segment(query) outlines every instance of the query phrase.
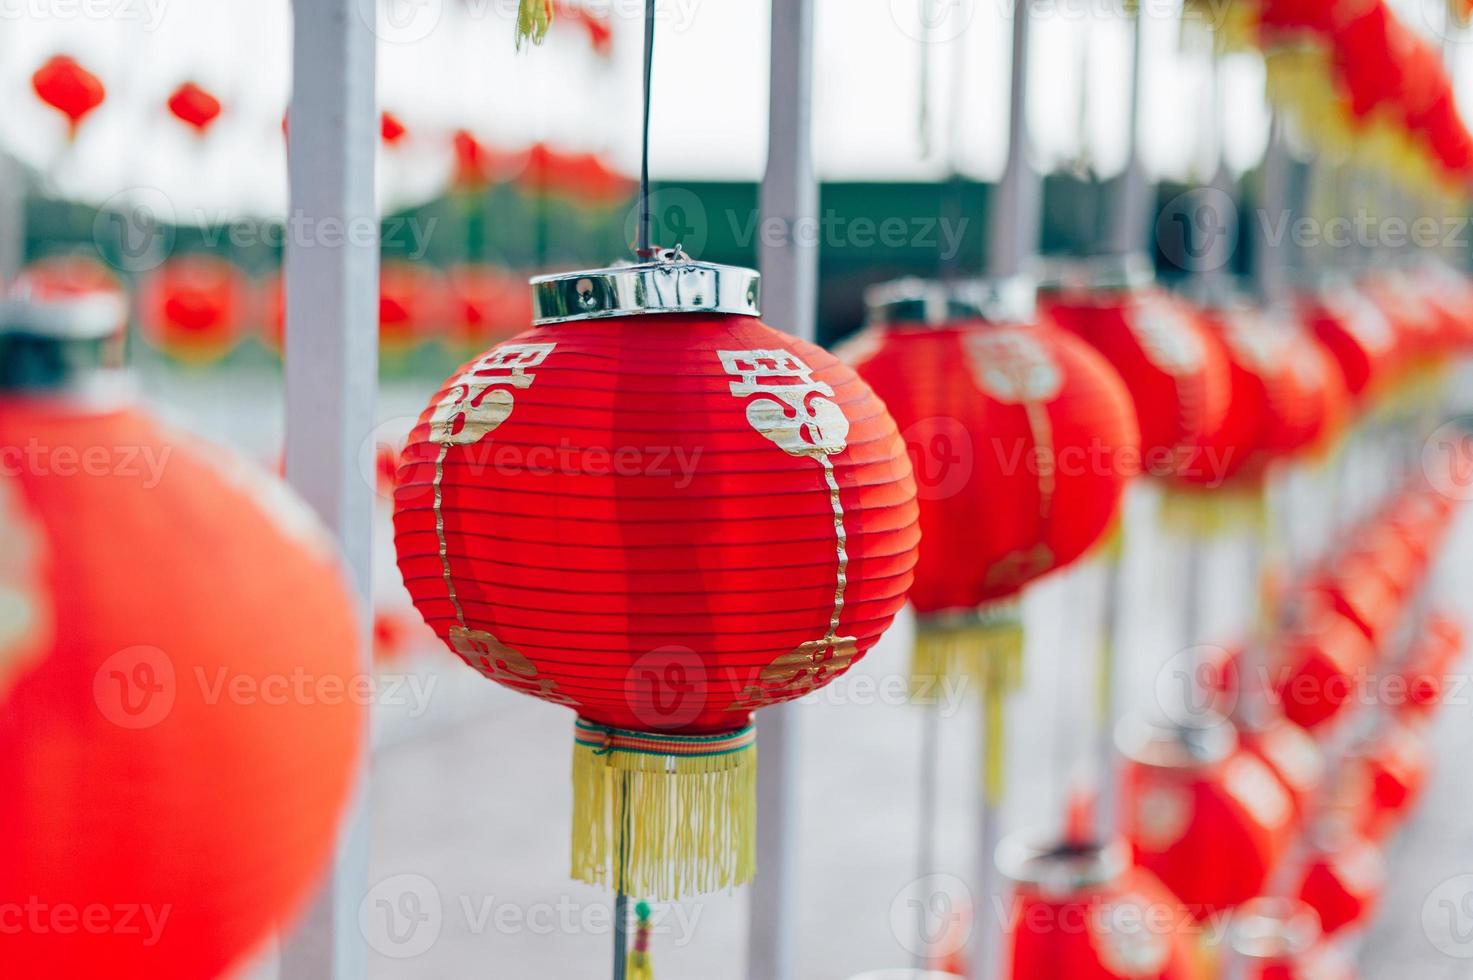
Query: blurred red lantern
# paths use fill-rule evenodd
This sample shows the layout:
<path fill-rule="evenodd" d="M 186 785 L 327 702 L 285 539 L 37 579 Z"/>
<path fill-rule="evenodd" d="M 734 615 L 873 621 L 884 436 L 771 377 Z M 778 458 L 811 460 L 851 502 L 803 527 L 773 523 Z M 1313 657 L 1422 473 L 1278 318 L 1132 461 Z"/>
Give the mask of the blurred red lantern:
<path fill-rule="evenodd" d="M 524 330 L 532 317 L 531 297 L 524 278 L 498 267 L 486 265 L 462 265 L 451 269 L 449 275 L 449 292 L 452 309 L 450 317 L 450 338 L 454 343 L 479 348 L 502 341 Z"/>
<path fill-rule="evenodd" d="M 1318 744 L 1306 730 L 1282 717 L 1271 717 L 1259 724 L 1239 723 L 1239 734 L 1244 748 L 1264 762 L 1279 780 L 1293 801 L 1296 814 L 1301 819 L 1308 813 L 1316 794 L 1322 786 L 1326 772 L 1326 760 Z"/>
<path fill-rule="evenodd" d="M 1360 830 L 1373 840 L 1382 840 L 1401 826 L 1410 815 L 1425 789 L 1431 767 L 1430 753 L 1421 733 L 1392 718 L 1373 737 L 1358 746 L 1349 757 L 1343 773 L 1345 783 L 1341 798 L 1360 815 Z"/>
<path fill-rule="evenodd" d="M 229 262 L 207 254 L 199 253 L 178 256 L 167 261 L 145 280 L 141 302 L 141 334 L 152 346 L 180 360 L 201 363 L 217 360 L 230 352 L 239 340 L 244 326 L 244 311 L 247 301 L 247 284 L 239 270 Z"/>
<path fill-rule="evenodd" d="M 937 325 L 898 319 L 906 303 L 897 301 L 844 352 L 892 412 L 901 428 L 919 487 L 923 543 L 910 598 L 918 613 L 938 627 L 983 605 L 1016 596 L 1024 585 L 1077 559 L 1100 539 L 1115 517 L 1125 487 L 1137 464 L 1137 430 L 1128 394 L 1105 360 L 1082 341 L 1045 321 L 1028 321 L 1028 312 L 1011 313 L 1000 322 L 987 322 L 979 312 Z M 909 291 L 924 287 L 905 282 L 893 288 Z"/>
<path fill-rule="evenodd" d="M 544 143 L 536 143 L 528 150 L 524 169 L 517 179 L 519 185 L 526 193 L 566 198 L 597 207 L 606 207 L 627 201 L 637 186 L 633 180 L 614 171 L 597 154 L 587 153 L 571 154 L 556 150 Z"/>
<path fill-rule="evenodd" d="M 1324 933 L 1329 936 L 1365 926 L 1376 912 L 1385 884 L 1387 872 L 1384 856 L 1379 846 L 1352 830 L 1343 815 L 1335 815 L 1311 838 L 1312 848 L 1306 859 L 1296 889 L 1297 896 L 1318 913 Z"/>
<path fill-rule="evenodd" d="M 1305 592 L 1310 602 L 1328 607 L 1354 624 L 1377 650 L 1401 611 L 1400 587 L 1377 567 L 1363 557 L 1349 559 L 1344 565 L 1332 564 L 1312 576 L 1305 584 Z"/>
<path fill-rule="evenodd" d="M 1306 324 L 1314 336 L 1330 353 L 1339 367 L 1347 390 L 1353 400 L 1362 401 L 1371 394 L 1376 378 L 1390 366 L 1396 347 L 1396 332 L 1383 312 L 1365 296 L 1343 283 L 1324 289 L 1307 301 L 1303 309 Z"/>
<path fill-rule="evenodd" d="M 456 187 L 471 190 L 478 190 L 507 180 L 526 163 L 525 155 L 506 153 L 491 148 L 466 129 L 457 129 L 452 137 L 452 146 L 455 162 L 452 180 Z"/>
<path fill-rule="evenodd" d="M 606 13 L 596 12 L 585 7 L 560 0 L 553 0 L 554 21 L 565 19 L 578 25 L 583 31 L 593 52 L 600 57 L 607 58 L 612 54 L 612 26 Z"/>
<path fill-rule="evenodd" d="M 173 92 L 166 103 L 171 114 L 203 136 L 218 118 L 222 110 L 222 105 L 216 97 L 194 82 L 186 81 Z"/>
<path fill-rule="evenodd" d="M 1436 355 L 1443 339 L 1443 321 L 1436 308 L 1421 294 L 1413 280 L 1396 270 L 1383 270 L 1360 279 L 1359 287 L 1365 294 L 1385 315 L 1396 334 L 1398 359 L 1423 360 Z"/>
<path fill-rule="evenodd" d="M 388 356 L 402 355 L 411 348 L 429 339 L 443 329 L 446 317 L 444 280 L 436 270 L 425 264 L 386 259 L 380 266 L 379 331 L 381 351 Z"/>
<path fill-rule="evenodd" d="M 69 312 L 10 304 L 0 315 L 0 449 L 43 454 L 48 465 L 22 466 L 9 483 L 50 559 L 42 580 L 45 605 L 59 627 L 41 655 L 12 679 L 0 707 L 0 892 L 24 903 L 22 926 L 0 930 L 0 962 L 16 977 L 193 978 L 226 974 L 272 934 L 288 927 L 330 856 L 339 817 L 353 778 L 366 718 L 352 688 L 358 643 L 354 607 L 329 541 L 306 510 L 278 484 L 217 451 L 168 430 L 122 401 L 81 401 L 58 393 L 78 377 L 26 377 L 25 363 L 82 364 L 87 349 L 110 343 L 120 311 L 79 303 Z M 90 461 L 76 470 L 60 466 L 63 459 Z"/>
<path fill-rule="evenodd" d="M 1256 898 L 1246 904 L 1234 914 L 1231 931 L 1232 964 L 1224 974 L 1239 980 L 1354 980 L 1355 971 L 1342 952 L 1326 945 L 1315 911 L 1305 903 L 1283 898 Z"/>
<path fill-rule="evenodd" d="M 1187 306 L 1151 287 L 1079 289 L 1052 283 L 1044 304 L 1044 313 L 1097 348 L 1121 375 L 1134 402 L 1140 427 L 1143 468 L 1151 475 L 1210 480 L 1217 463 L 1205 454 L 1208 441 L 1224 422 L 1231 391 L 1229 364 L 1220 347 L 1214 345 L 1204 324 Z"/>
<path fill-rule="evenodd" d="M 1464 652 L 1466 635 L 1461 623 L 1446 612 L 1432 612 L 1422 627 L 1422 635 L 1414 647 L 1402 671 L 1406 686 L 1406 692 L 1403 711 L 1414 718 L 1424 718 L 1435 712 L 1441 701 L 1446 682 Z"/>
<path fill-rule="evenodd" d="M 1203 311 L 1207 341 L 1217 347 L 1229 365 L 1230 395 L 1222 423 L 1203 440 L 1203 454 L 1210 465 L 1189 468 L 1182 474 L 1186 483 L 1215 487 L 1228 480 L 1251 481 L 1261 477 L 1268 463 L 1282 453 L 1298 448 L 1302 435 L 1316 426 L 1315 394 L 1296 359 L 1303 355 L 1296 349 L 1293 331 L 1287 323 L 1271 321 L 1261 312 L 1246 307 Z"/>
<path fill-rule="evenodd" d="M 102 103 L 106 96 L 105 88 L 100 80 L 68 55 L 54 55 L 32 74 L 31 83 L 36 95 L 45 103 L 59 112 L 66 118 L 69 138 L 74 138 L 83 120 Z"/>
<path fill-rule="evenodd" d="M 382 142 L 390 147 L 397 146 L 407 134 L 407 130 L 404 124 L 392 113 L 386 110 L 381 113 L 380 128 Z"/>
<path fill-rule="evenodd" d="M 1234 906 L 1258 895 L 1289 841 L 1294 815 L 1292 801 L 1280 781 L 1259 757 L 1240 749 L 1233 727 L 1225 721 L 1191 728 L 1151 726 L 1138 719 L 1122 729 L 1120 747 L 1127 759 L 1122 794 L 1123 832 L 1132 845 L 1136 863 L 1158 877 L 1199 919 Z"/>
<path fill-rule="evenodd" d="M 80 253 L 66 253 L 47 256 L 34 260 L 21 270 L 13 289 L 40 302 L 57 301 L 102 295 L 106 301 L 123 310 L 123 316 L 114 326 L 121 330 L 126 322 L 125 290 L 121 281 L 111 269 L 97 260 Z"/>
<path fill-rule="evenodd" d="M 1339 716 L 1356 701 L 1358 672 L 1370 665 L 1373 654 L 1366 636 L 1355 624 L 1333 610 L 1319 606 L 1310 608 L 1304 621 L 1287 634 L 1280 643 L 1281 670 L 1276 675 L 1275 695 L 1285 717 L 1294 724 L 1313 732 Z"/>
<path fill-rule="evenodd" d="M 739 884 L 752 872 L 752 710 L 803 695 L 840 675 L 872 646 L 905 600 L 918 538 L 914 481 L 892 418 L 859 377 L 821 349 L 773 330 L 756 319 L 756 274 L 664 253 L 654 263 L 538 279 L 539 325 L 469 362 L 446 382 L 411 433 L 401 463 L 394 510 L 401 574 L 423 617 L 466 661 L 495 682 L 577 710 L 573 874 L 582 880 L 626 885 L 626 891 L 666 896 Z"/>
<path fill-rule="evenodd" d="M 1006 838 L 998 852 L 998 866 L 1015 885 L 1014 901 L 1006 919 L 1004 977 L 1031 980 L 1038 978 L 1069 978 L 1073 980 L 1189 980 L 1197 976 L 1195 954 L 1196 923 L 1181 903 L 1146 870 L 1131 865 L 1129 848 L 1119 842 L 1108 846 L 1072 843 L 1044 846 L 1026 837 Z"/>

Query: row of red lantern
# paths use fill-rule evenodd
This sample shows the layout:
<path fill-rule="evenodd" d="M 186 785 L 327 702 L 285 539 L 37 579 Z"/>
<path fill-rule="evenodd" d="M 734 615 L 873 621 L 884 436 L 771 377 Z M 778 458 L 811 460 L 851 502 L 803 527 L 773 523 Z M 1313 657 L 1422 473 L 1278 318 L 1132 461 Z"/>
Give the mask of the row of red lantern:
<path fill-rule="evenodd" d="M 1015 841 L 999 857 L 1016 884 L 1006 952 L 1011 977 L 1055 976 L 1183 980 L 1202 976 L 1201 926 L 1231 909 L 1237 929 L 1249 934 L 1244 977 L 1284 979 L 1354 976 L 1338 939 L 1369 923 L 1385 881 L 1384 841 L 1410 814 L 1427 776 L 1426 720 L 1436 705 L 1439 680 L 1462 650 L 1462 630 L 1444 613 L 1430 617 L 1410 657 L 1387 665 L 1405 680 L 1373 737 L 1362 737 L 1332 771 L 1324 761 L 1324 723 L 1316 719 L 1312 735 L 1294 706 L 1318 698 L 1281 681 L 1272 699 L 1248 701 L 1252 689 L 1239 684 L 1240 660 L 1213 676 L 1231 682 L 1232 706 L 1254 706 L 1227 718 L 1183 728 L 1141 725 L 1124 736 L 1129 758 L 1121 794 L 1131 857 L 1083 838 L 1025 852 Z M 1304 636 L 1315 632 L 1323 643 L 1337 622 L 1361 650 L 1370 648 L 1371 634 L 1321 596 L 1321 579 L 1312 577 L 1296 589 L 1320 625 L 1298 628 L 1275 643 L 1284 664 L 1268 668 L 1270 677 L 1293 678 L 1297 662 L 1320 655 L 1306 650 Z M 1363 530 L 1394 526 L 1419 554 L 1433 552 L 1445 534 L 1451 507 L 1426 489 L 1400 495 Z M 1424 563 L 1404 564 L 1403 592 L 1414 591 Z M 1279 897 L 1259 898 L 1269 888 Z"/>
<path fill-rule="evenodd" d="M 279 273 L 254 281 L 233 264 L 206 252 L 173 257 L 143 279 L 137 314 L 140 334 L 151 346 L 180 361 L 198 365 L 220 361 L 251 335 L 272 350 L 280 352 L 284 325 L 282 281 Z M 380 273 L 379 323 L 381 346 L 387 357 L 400 356 L 425 343 L 440 343 L 462 352 L 523 330 L 531 309 L 524 277 L 491 265 L 462 265 L 443 272 L 425 264 L 386 261 Z M 28 279 L 74 290 L 122 290 L 121 282 L 105 265 L 84 257 L 69 255 L 40 259 L 26 267 Z"/>
<path fill-rule="evenodd" d="M 454 162 L 452 181 L 456 188 L 473 190 L 512 181 L 529 193 L 563 197 L 601 207 L 628 199 L 634 187 L 632 179 L 616 171 L 597 153 L 562 151 L 540 141 L 524 149 L 510 150 L 491 146 L 464 127 L 451 131 L 448 139 Z M 70 140 L 75 138 L 84 122 L 106 101 L 106 89 L 101 81 L 70 55 L 55 55 L 32 73 L 32 87 L 39 99 L 64 117 Z M 209 133 L 226 108 L 218 97 L 197 82 L 189 79 L 173 90 L 163 105 L 170 114 L 202 138 Z M 394 113 L 385 109 L 380 116 L 380 137 L 385 147 L 394 148 L 404 145 L 411 135 L 408 126 Z M 283 135 L 287 131 L 289 119 L 282 116 Z"/>
<path fill-rule="evenodd" d="M 1448 189 L 1465 189 L 1473 177 L 1473 141 L 1459 113 L 1453 87 L 1436 46 L 1399 20 L 1386 0 L 1234 0 L 1228 9 L 1227 32 L 1233 40 L 1263 48 L 1268 64 L 1270 97 L 1291 112 L 1304 130 L 1336 150 L 1353 149 L 1396 179 L 1419 180 Z"/>

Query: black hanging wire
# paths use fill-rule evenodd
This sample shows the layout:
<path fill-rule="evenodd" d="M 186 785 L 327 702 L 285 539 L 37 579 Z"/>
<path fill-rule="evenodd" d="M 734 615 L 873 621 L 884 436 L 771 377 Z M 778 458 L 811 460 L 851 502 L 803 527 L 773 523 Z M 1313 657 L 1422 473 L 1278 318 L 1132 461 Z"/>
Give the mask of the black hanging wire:
<path fill-rule="evenodd" d="M 655 252 L 651 240 L 650 183 L 649 171 L 650 143 L 651 91 L 656 0 L 645 0 L 644 21 L 643 88 L 641 150 L 641 168 L 639 189 L 636 254 L 641 260 L 652 258 Z"/>

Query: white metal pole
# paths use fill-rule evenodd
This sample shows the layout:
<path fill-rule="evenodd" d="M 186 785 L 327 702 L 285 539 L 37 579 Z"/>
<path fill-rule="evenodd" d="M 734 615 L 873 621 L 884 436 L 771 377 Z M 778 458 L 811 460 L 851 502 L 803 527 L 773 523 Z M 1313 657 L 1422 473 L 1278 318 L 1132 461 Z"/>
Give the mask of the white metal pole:
<path fill-rule="evenodd" d="M 818 334 L 819 188 L 813 169 L 813 0 L 772 0 L 772 61 L 767 128 L 767 172 L 762 176 L 761 228 L 780 227 L 782 234 L 764 234 L 757 250 L 757 264 L 762 272 L 762 306 L 764 319 L 793 335 L 810 341 Z M 795 951 L 795 910 L 794 823 L 798 712 L 791 703 L 765 709 L 757 729 L 757 867 L 748 905 L 747 976 L 752 980 L 792 980 Z"/>
<path fill-rule="evenodd" d="M 1140 126 L 1145 22 L 1138 7 L 1132 14 L 1131 62 L 1129 84 L 1127 162 L 1119 181 L 1119 188 L 1107 235 L 1107 249 L 1114 254 L 1125 254 L 1144 248 L 1149 218 L 1151 187 L 1141 159 L 1139 134 Z"/>
<path fill-rule="evenodd" d="M 358 449 L 373 425 L 377 372 L 378 225 L 375 198 L 375 158 L 378 130 L 375 90 L 375 37 L 356 0 L 296 0 L 294 4 L 293 83 L 288 141 L 290 196 L 285 255 L 286 311 L 286 464 L 288 479 L 321 516 L 336 537 L 360 601 L 360 619 L 367 637 L 372 494 L 357 465 Z M 357 923 L 358 906 L 367 888 L 367 839 L 363 801 L 368 765 L 364 759 L 363 777 L 347 811 L 332 871 L 295 935 L 283 940 L 280 975 L 285 980 L 357 980 L 366 974 L 366 945 Z M 360 652 L 360 670 L 372 670 L 366 640 Z"/>
<path fill-rule="evenodd" d="M 1042 192 L 1042 177 L 1032 166 L 1027 147 L 1027 89 L 1030 0 L 1015 0 L 1012 27 L 1009 109 L 1009 140 L 1006 168 L 989 205 L 988 253 L 988 274 L 997 277 L 1010 276 L 1020 272 L 1026 259 L 1037 250 Z"/>
<path fill-rule="evenodd" d="M 761 228 L 781 227 L 782 235 L 763 234 L 757 259 L 762 276 L 762 304 L 765 320 L 803 339 L 816 338 L 818 244 L 817 225 L 818 191 L 812 155 L 811 112 L 813 41 L 813 0 L 772 0 L 768 160 L 760 194 Z M 796 937 L 794 796 L 798 715 L 795 705 L 781 705 L 763 711 L 758 726 L 757 828 L 758 842 L 756 875 L 749 892 L 748 979 L 753 980 L 790 980 L 794 975 Z"/>

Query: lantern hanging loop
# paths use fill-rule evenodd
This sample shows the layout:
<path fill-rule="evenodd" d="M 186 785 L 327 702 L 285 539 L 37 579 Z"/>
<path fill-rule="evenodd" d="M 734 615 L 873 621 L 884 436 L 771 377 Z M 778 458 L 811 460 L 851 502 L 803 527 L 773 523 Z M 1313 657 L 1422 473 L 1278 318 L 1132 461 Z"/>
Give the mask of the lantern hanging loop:
<path fill-rule="evenodd" d="M 649 169 L 650 151 L 650 128 L 652 93 L 652 76 L 655 12 L 655 0 L 646 0 L 644 16 L 643 80 L 642 99 L 641 166 L 638 196 L 638 223 L 635 253 L 641 259 L 648 259 L 656 254 L 651 242 L 650 185 Z"/>

